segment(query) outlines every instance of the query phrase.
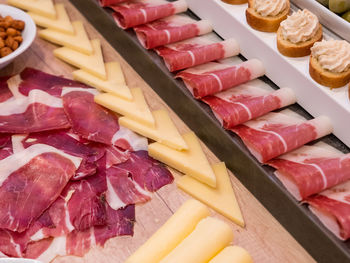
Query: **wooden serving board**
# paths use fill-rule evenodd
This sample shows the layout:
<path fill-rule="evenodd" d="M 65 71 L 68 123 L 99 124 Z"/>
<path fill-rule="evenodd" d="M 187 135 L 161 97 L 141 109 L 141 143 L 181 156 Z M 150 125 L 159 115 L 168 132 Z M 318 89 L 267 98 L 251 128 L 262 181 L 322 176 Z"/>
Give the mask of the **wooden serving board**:
<path fill-rule="evenodd" d="M 213 216 L 221 218 L 230 224 L 234 232 L 234 244 L 239 245 L 248 250 L 256 263 L 293 262 L 300 262 L 307 263 L 315 262 L 311 257 L 276 220 L 238 180 L 234 175 L 230 173 L 231 181 L 239 202 L 246 224 L 244 230 L 213 211 Z M 74 257 L 66 257 L 56 258 L 53 262 L 90 262 L 95 263 L 110 262 L 121 263 L 156 231 L 177 209 L 184 201 L 190 197 L 177 188 L 175 184 L 164 187 L 152 196 L 152 200 L 145 204 L 136 206 L 136 222 L 133 237 L 119 237 L 109 240 L 103 248 L 93 248 L 84 258 Z M 54 0 L 55 3 L 64 3 L 72 20 L 83 20 L 90 39 L 97 38 L 101 40 L 105 62 L 119 61 L 125 74 L 126 80 L 129 87 L 140 87 L 144 92 L 146 99 L 152 110 L 166 108 L 181 133 L 188 131 L 188 127 L 180 119 L 107 42 L 85 19 L 73 5 L 67 0 Z M 31 48 L 4 69 L 0 70 L 0 76 L 16 74 L 26 67 L 33 67 L 46 72 L 71 78 L 71 73 L 74 68 L 55 58 L 52 51 L 58 47 L 37 37 Z M 211 164 L 219 161 L 203 143 L 202 145 Z M 171 170 L 175 178 L 182 176 L 177 171 Z M 1 5 L 7 1 L 0 0 Z"/>

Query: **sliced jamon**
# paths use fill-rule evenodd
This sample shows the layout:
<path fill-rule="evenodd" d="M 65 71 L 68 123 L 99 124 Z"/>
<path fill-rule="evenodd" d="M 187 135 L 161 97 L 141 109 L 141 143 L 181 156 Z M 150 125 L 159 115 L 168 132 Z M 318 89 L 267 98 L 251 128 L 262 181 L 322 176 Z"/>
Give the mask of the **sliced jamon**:
<path fill-rule="evenodd" d="M 86 139 L 93 141 L 107 144 L 111 144 L 114 134 L 119 130 L 118 117 L 94 102 L 94 95 L 98 93 L 95 89 L 65 88 L 62 93 L 63 105 L 68 118 L 72 125 L 72 130 Z"/>
<path fill-rule="evenodd" d="M 23 97 L 15 99 L 10 99 L 0 104 L 0 133 L 27 133 L 69 128 L 70 124 L 63 109 L 62 100 L 51 95 L 41 90 L 34 90 L 30 91 L 28 97 Z"/>
<path fill-rule="evenodd" d="M 36 259 L 44 263 L 48 263 L 58 256 L 64 256 L 69 255 L 82 256 L 89 251 L 92 247 L 99 246 L 103 246 L 108 239 L 118 236 L 127 235 L 133 235 L 133 227 L 135 219 L 135 207 L 131 205 L 122 209 L 114 210 L 107 206 L 106 208 L 107 214 L 107 224 L 104 226 L 96 226 L 84 231 L 74 231 L 65 236 L 45 239 L 35 242 L 29 244 L 25 252 L 25 257 Z"/>
<path fill-rule="evenodd" d="M 54 131 L 38 133 L 32 133 L 28 135 L 16 135 L 12 136 L 12 140 L 14 151 L 20 151 L 32 145 L 40 143 L 52 146 L 58 149 L 63 151 L 68 154 L 82 158 L 81 164 L 72 179 L 76 180 L 96 173 L 96 166 L 95 161 L 99 160 L 105 154 L 107 146 L 95 143 L 87 142 L 81 142 L 79 136 L 71 133 L 70 131 L 64 130 L 59 131 Z M 125 158 L 129 158 L 126 152 L 125 154 Z M 120 155 L 124 154 L 121 150 Z M 122 160 L 121 156 L 119 160 Z"/>
<path fill-rule="evenodd" d="M 11 136 L 10 134 L 0 134 L 0 160 L 4 159 L 9 156 L 13 154 L 13 152 Z"/>
<path fill-rule="evenodd" d="M 132 152 L 129 160 L 121 164 L 115 166 L 107 170 L 106 174 L 107 178 L 107 190 L 106 195 L 107 201 L 112 208 L 117 209 L 125 206 L 129 204 L 133 204 L 147 201 L 150 199 L 149 192 L 154 192 L 156 191 L 165 185 L 169 184 L 173 181 L 173 177 L 169 171 L 161 164 L 149 156 L 146 151 Z"/>
<path fill-rule="evenodd" d="M 134 0 L 129 2 L 118 5 L 114 5 L 110 6 L 115 12 L 113 15 L 114 18 L 119 27 L 125 29 L 141 25 L 166 17 L 179 13 L 186 11 L 188 6 L 185 0 L 180 0 L 171 2 L 164 0 Z"/>
<path fill-rule="evenodd" d="M 91 141 L 117 146 L 125 150 L 135 150 L 141 148 L 147 148 L 147 140 L 137 135 L 128 129 L 119 127 L 117 115 L 99 105 L 94 102 L 94 95 L 98 93 L 95 89 L 67 88 L 64 88 L 62 95 L 64 109 L 72 126 L 72 131 L 84 138 Z"/>
<path fill-rule="evenodd" d="M 13 95 L 8 86 L 7 82 L 10 77 L 0 77 L 0 103 L 5 101 L 13 97 Z"/>
<path fill-rule="evenodd" d="M 56 237 L 65 235 L 75 230 L 79 231 L 83 231 L 91 227 L 106 224 L 106 213 L 105 200 L 101 193 L 101 189 L 106 190 L 105 178 L 96 176 L 78 181 L 73 181 L 69 182 L 62 192 L 58 199 L 49 207 L 39 219 L 35 221 L 31 227 L 26 231 L 30 241 L 36 241 L 50 237 Z"/>
<path fill-rule="evenodd" d="M 28 96 L 31 90 L 36 89 L 42 90 L 51 95 L 56 97 L 60 97 L 62 92 L 62 87 L 75 87 L 88 88 L 87 86 L 79 82 L 49 74 L 32 68 L 25 68 L 20 74 L 20 82 L 16 89 L 15 93 L 18 92 L 23 95 Z"/>
<path fill-rule="evenodd" d="M 40 144 L 36 144 L 18 153 L 12 155 L 0 161 L 0 169 L 1 173 L 0 182 L 0 228 L 21 232 L 28 228 L 31 223 L 36 219 L 57 199 L 61 192 L 80 165 L 81 159 L 67 154 L 51 146 Z"/>
<path fill-rule="evenodd" d="M 212 96 L 207 96 L 201 99 L 209 105 L 217 118 L 225 129 L 229 129 L 235 126 L 264 115 L 274 110 L 287 106 L 296 102 L 296 98 L 293 91 L 287 87 L 273 92 L 258 88 L 248 84 L 243 84 L 236 87 L 216 94 Z"/>
<path fill-rule="evenodd" d="M 231 63 L 221 62 L 210 62 L 206 64 L 187 69 L 177 74 L 176 77 L 182 79 L 189 90 L 195 98 L 200 98 L 220 92 L 257 78 L 265 74 L 265 70 L 263 65 L 258 59 L 252 59 L 237 65 L 232 65 Z"/>
<path fill-rule="evenodd" d="M 99 2 L 102 7 L 106 7 L 115 5 L 120 4 L 120 3 L 130 1 L 128 0 L 99 0 Z"/>
<path fill-rule="evenodd" d="M 324 191 L 317 195 L 311 197 L 305 200 L 309 205 L 310 210 L 318 217 L 323 224 L 341 240 L 346 240 L 350 238 L 350 180 L 344 183 Z"/>
<path fill-rule="evenodd" d="M 350 154 L 344 154 L 331 147 L 319 143 L 313 146 L 304 146 L 298 149 L 274 159 L 270 160 L 267 164 L 277 169 L 275 173 L 276 175 L 293 196 L 299 201 L 328 188 L 332 187 L 349 179 L 350 179 Z"/>
<path fill-rule="evenodd" d="M 205 20 L 196 21 L 187 16 L 183 15 L 173 15 L 175 16 L 168 17 L 143 25 L 135 27 L 134 29 L 138 38 L 140 42 L 145 48 L 149 49 L 168 44 L 173 43 L 190 38 L 208 33 L 212 31 L 212 27 L 209 21 Z"/>
<path fill-rule="evenodd" d="M 239 47 L 237 42 L 233 39 L 228 39 L 223 41 L 217 40 L 212 40 L 211 34 L 197 37 L 172 44 L 156 48 L 155 51 L 163 58 L 166 65 L 168 69 L 172 72 L 183 69 L 203 64 L 211 61 L 218 60 L 229 57 L 234 56 L 239 54 Z"/>
<path fill-rule="evenodd" d="M 283 112 L 277 113 L 271 113 L 237 126 L 231 129 L 234 132 L 241 138 L 250 151 L 260 162 L 264 163 L 271 159 L 279 156 L 290 151 L 300 147 L 309 142 L 329 134 L 332 132 L 332 126 L 328 117 L 322 116 L 306 121 L 297 117 L 286 114 L 289 111 L 285 110 Z"/>

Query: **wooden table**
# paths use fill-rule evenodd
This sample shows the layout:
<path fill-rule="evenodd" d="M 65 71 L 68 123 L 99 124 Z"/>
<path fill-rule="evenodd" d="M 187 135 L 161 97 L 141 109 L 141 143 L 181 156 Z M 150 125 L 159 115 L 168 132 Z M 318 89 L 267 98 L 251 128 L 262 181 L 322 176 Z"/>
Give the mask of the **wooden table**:
<path fill-rule="evenodd" d="M 290 262 L 307 263 L 315 262 L 311 257 L 237 179 L 234 175 L 230 173 L 232 183 L 238 199 L 246 224 L 244 230 L 213 211 L 213 216 L 218 217 L 231 225 L 234 232 L 234 244 L 242 246 L 249 251 L 256 263 L 285 263 Z M 72 257 L 57 258 L 54 262 L 89 262 L 93 263 L 108 262 L 121 263 L 159 228 L 189 196 L 184 193 L 173 184 L 164 187 L 152 196 L 152 200 L 145 204 L 136 206 L 136 216 L 135 233 L 133 237 L 119 237 L 109 240 L 103 248 L 93 248 L 84 258 Z M 169 111 L 171 116 L 181 133 L 189 130 L 181 120 L 159 97 L 143 80 L 102 37 L 67 0 L 54 0 L 55 3 L 64 3 L 72 20 L 83 20 L 90 39 L 99 38 L 101 41 L 105 62 L 116 61 L 120 62 L 124 71 L 128 87 L 140 87 L 144 92 L 146 99 L 152 110 L 165 108 Z M 0 75 L 17 74 L 25 67 L 33 67 L 46 72 L 71 78 L 71 72 L 75 69 L 54 57 L 52 50 L 58 47 L 38 38 L 37 38 L 29 50 L 4 69 L 0 70 Z M 206 154 L 211 163 L 220 161 L 202 144 Z M 171 170 L 175 177 L 182 176 L 178 172 Z M 6 0 L 0 0 L 0 3 L 6 3 Z"/>

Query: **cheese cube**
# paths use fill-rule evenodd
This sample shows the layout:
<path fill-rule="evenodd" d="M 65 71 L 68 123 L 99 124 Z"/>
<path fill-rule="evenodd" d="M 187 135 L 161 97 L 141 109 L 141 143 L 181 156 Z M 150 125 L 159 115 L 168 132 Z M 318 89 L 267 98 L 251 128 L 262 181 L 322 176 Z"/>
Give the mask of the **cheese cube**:
<path fill-rule="evenodd" d="M 25 10 L 34 12 L 40 15 L 45 16 L 49 18 L 56 19 L 56 11 L 53 4 L 52 0 L 7 0 L 8 4 Z"/>

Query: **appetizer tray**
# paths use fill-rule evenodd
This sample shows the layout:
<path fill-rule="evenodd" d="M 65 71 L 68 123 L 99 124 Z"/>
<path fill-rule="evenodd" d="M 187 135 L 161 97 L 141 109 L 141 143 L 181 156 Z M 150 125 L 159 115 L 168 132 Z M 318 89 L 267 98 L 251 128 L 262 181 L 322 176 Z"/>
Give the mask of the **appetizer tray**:
<path fill-rule="evenodd" d="M 156 92 L 182 119 L 214 153 L 217 157 L 226 162 L 227 166 L 236 176 L 313 257 L 318 262 L 350 262 L 350 242 L 341 242 L 321 224 L 318 220 L 304 205 L 300 205 L 285 189 L 273 174 L 273 169 L 259 164 L 252 156 L 237 136 L 223 129 L 207 105 L 195 100 L 181 81 L 175 80 L 162 61 L 154 51 L 147 51 L 141 46 L 132 30 L 123 30 L 118 27 L 107 9 L 101 8 L 96 0 L 69 0 L 119 53 L 144 79 Z M 336 130 L 336 135 L 350 146 L 350 137 L 348 132 L 350 124 L 342 121 L 350 116 L 350 106 L 345 88 L 333 91 L 317 85 L 308 77 L 306 62 L 302 59 L 290 61 L 284 57 L 276 55 L 274 36 L 253 31 L 245 23 L 244 6 L 232 7 L 220 3 L 216 0 L 187 0 L 195 16 L 190 10 L 187 14 L 193 17 L 199 16 L 204 19 L 212 20 L 216 32 L 224 38 L 235 37 L 240 43 L 242 54 L 248 58 L 258 57 L 264 61 L 267 69 L 267 75 L 280 87 L 288 86 L 294 89 L 298 96 L 299 103 L 309 112 L 313 115 L 325 114 L 331 117 Z M 350 151 L 347 147 L 334 136 L 330 135 L 322 139 L 343 151 Z M 298 105 L 294 105 L 289 108 L 308 118 L 312 117 Z M 276 85 L 264 76 L 263 80 L 272 86 Z M 232 12 L 242 13 L 235 18 Z M 248 45 L 248 41 L 255 44 Z M 318 97 L 317 101 L 312 98 Z M 267 231 L 266 235 L 272 234 Z M 289 72 L 284 74 L 280 72 Z"/>
<path fill-rule="evenodd" d="M 309 76 L 309 57 L 295 58 L 288 58 L 279 53 L 276 42 L 276 34 L 256 31 L 247 24 L 245 16 L 245 11 L 248 4 L 240 5 L 232 5 L 226 4 L 219 0 L 187 0 L 191 10 L 202 19 L 207 19 L 211 21 L 216 32 L 224 39 L 230 38 L 234 38 L 239 42 L 241 50 L 241 54 L 248 59 L 259 58 L 264 64 L 266 71 L 266 76 L 272 80 L 280 87 L 288 87 L 294 90 L 299 104 L 312 115 L 315 117 L 322 115 L 330 116 L 334 129 L 334 134 L 348 146 L 350 147 L 350 122 L 343 121 L 350 118 L 350 103 L 348 91 L 348 86 L 332 90 L 317 83 Z M 340 38 L 323 26 L 324 30 L 324 38 Z"/>

